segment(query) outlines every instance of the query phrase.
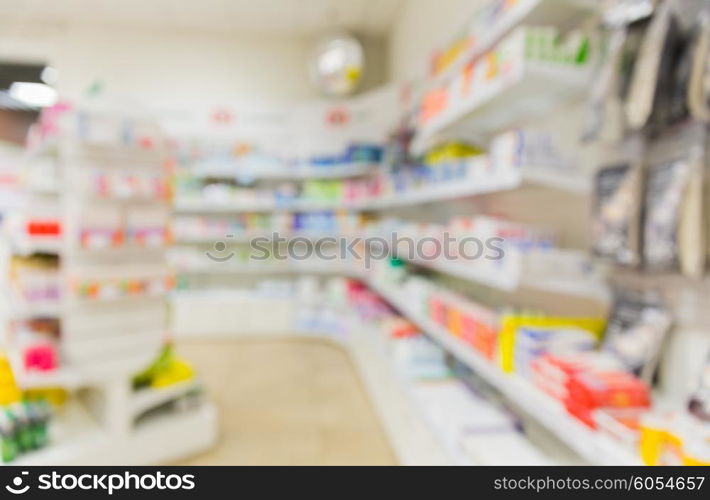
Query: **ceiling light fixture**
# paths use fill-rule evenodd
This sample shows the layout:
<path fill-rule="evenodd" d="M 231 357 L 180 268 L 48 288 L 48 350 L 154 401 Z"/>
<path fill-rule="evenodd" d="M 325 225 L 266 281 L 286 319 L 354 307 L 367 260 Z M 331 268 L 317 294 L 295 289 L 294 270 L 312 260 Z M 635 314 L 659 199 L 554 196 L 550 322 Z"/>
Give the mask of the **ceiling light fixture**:
<path fill-rule="evenodd" d="M 344 32 L 338 32 L 322 39 L 316 44 L 310 64 L 310 73 L 313 81 L 321 91 L 330 96 L 344 96 L 352 94 L 361 80 L 364 66 L 364 53 L 361 43 L 353 36 Z"/>

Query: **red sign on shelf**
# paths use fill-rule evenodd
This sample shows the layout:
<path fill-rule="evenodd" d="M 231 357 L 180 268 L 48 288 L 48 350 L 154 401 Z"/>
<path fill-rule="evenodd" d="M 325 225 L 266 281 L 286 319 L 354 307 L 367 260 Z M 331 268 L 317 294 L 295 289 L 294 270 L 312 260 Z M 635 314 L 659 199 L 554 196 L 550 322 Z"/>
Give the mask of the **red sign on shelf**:
<path fill-rule="evenodd" d="M 211 117 L 213 123 L 226 125 L 234 123 L 234 114 L 230 111 L 226 109 L 220 108 L 213 111 Z"/>
<path fill-rule="evenodd" d="M 326 113 L 326 123 L 331 126 L 342 126 L 347 124 L 350 120 L 350 114 L 346 109 L 342 108 L 333 108 Z"/>

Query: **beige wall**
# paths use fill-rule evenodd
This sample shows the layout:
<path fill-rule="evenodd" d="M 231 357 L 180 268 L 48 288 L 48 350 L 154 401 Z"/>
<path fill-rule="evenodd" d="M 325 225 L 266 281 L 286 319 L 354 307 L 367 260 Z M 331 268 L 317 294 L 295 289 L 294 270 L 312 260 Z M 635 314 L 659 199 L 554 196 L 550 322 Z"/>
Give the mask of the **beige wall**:
<path fill-rule="evenodd" d="M 59 89 L 62 94 L 73 98 L 81 94 L 95 81 L 102 81 L 109 93 L 134 98 L 147 103 L 168 107 L 183 102 L 191 107 L 212 103 L 247 101 L 251 103 L 262 101 L 274 102 L 317 97 L 318 93 L 308 80 L 307 61 L 312 41 L 308 38 L 255 35 L 220 36 L 206 33 L 154 32 L 143 29 L 45 26 L 26 28 L 20 31 L 0 30 L 0 58 L 46 60 L 60 71 Z M 366 38 L 364 42 L 369 65 L 363 88 L 371 88 L 385 82 L 387 59 L 386 39 Z"/>
<path fill-rule="evenodd" d="M 228 36 L 199 32 L 166 32 L 118 27 L 107 28 L 61 25 L 25 27 L 21 30 L 5 25 L 0 31 L 0 57 L 27 58 L 49 62 L 59 69 L 61 76 L 59 87 L 63 94 L 75 97 L 96 80 L 105 82 L 107 92 L 134 97 L 159 104 L 182 102 L 193 104 L 215 101 L 275 101 L 317 97 L 318 93 L 308 81 L 306 63 L 313 38 L 264 35 L 240 35 Z M 367 61 L 367 70 L 361 91 L 376 87 L 387 81 L 402 81 L 423 75 L 427 69 L 432 51 L 446 43 L 469 16 L 484 0 L 404 0 L 388 37 L 363 37 Z"/>

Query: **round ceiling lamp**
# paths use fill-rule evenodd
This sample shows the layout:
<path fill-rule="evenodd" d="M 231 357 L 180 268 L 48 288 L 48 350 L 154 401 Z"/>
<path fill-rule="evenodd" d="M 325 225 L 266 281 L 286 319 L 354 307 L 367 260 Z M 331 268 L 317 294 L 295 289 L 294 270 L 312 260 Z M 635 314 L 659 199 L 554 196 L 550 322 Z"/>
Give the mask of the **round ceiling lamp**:
<path fill-rule="evenodd" d="M 361 80 L 364 67 L 364 53 L 361 43 L 353 36 L 344 32 L 338 32 L 323 38 L 316 44 L 310 63 L 310 75 L 315 85 L 326 95 L 336 97 L 351 95 L 356 89 Z"/>

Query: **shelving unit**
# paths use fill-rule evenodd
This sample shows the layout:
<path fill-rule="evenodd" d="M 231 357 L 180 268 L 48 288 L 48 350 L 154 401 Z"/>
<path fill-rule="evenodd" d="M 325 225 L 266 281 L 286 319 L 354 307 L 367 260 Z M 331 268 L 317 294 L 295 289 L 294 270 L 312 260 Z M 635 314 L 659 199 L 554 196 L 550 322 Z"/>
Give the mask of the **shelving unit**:
<path fill-rule="evenodd" d="M 139 465 L 150 465 L 170 463 L 180 459 L 187 458 L 212 446 L 216 442 L 217 413 L 215 407 L 209 403 L 204 403 L 199 407 L 181 412 L 166 414 L 138 427 L 128 435 L 119 439 L 102 429 L 91 417 L 86 410 L 78 405 L 67 409 L 66 414 L 59 417 L 50 430 L 51 445 L 47 448 L 21 456 L 13 465 L 22 466 L 55 466 L 59 464 L 70 466 L 123 465 L 127 463 Z"/>
<path fill-rule="evenodd" d="M 464 138 L 483 143 L 495 133 L 519 124 L 550 111 L 561 104 L 581 95 L 587 89 L 590 73 L 586 68 L 566 67 L 550 63 L 525 61 L 519 63 L 515 70 L 504 76 L 499 77 L 482 91 L 457 100 L 446 109 L 422 126 L 411 145 L 411 152 L 416 155 L 421 154 L 438 140 Z"/>
<path fill-rule="evenodd" d="M 202 384 L 197 380 L 190 380 L 181 382 L 162 388 L 155 389 L 151 388 L 141 389 L 134 393 L 130 406 L 130 410 L 133 415 L 137 416 L 145 412 L 193 391 L 199 390 Z"/>
<path fill-rule="evenodd" d="M 335 263 L 308 263 L 297 261 L 287 262 L 277 264 L 273 263 L 253 265 L 247 264 L 231 264 L 215 262 L 211 263 L 183 265 L 177 267 L 177 271 L 181 273 L 222 274 L 254 274 L 258 275 L 265 274 L 307 274 L 330 275 L 360 276 L 358 269 L 348 265 Z"/>
<path fill-rule="evenodd" d="M 569 173 L 530 166 L 519 169 L 503 169 L 499 172 L 488 175 L 443 182 L 433 183 L 429 186 L 393 194 L 388 194 L 378 197 L 345 203 L 345 208 L 360 211 L 379 211 L 441 202 L 524 189 L 529 187 L 542 186 L 582 194 L 588 192 L 590 185 L 590 179 L 586 178 L 583 174 L 575 178 Z"/>
<path fill-rule="evenodd" d="M 420 125 L 409 150 L 417 156 L 444 139 L 459 139 L 486 145 L 494 134 L 538 117 L 558 111 L 561 105 L 572 103 L 583 96 L 589 85 L 589 68 L 530 61 L 520 54 L 512 70 L 487 83 L 483 91 L 464 93 L 462 81 L 454 81 L 465 65 L 483 55 L 519 24 L 534 23 L 538 15 L 549 24 L 586 15 L 595 7 L 587 2 L 550 2 L 529 0 L 521 2 L 504 18 L 484 33 L 468 52 L 464 53 L 446 72 L 426 84 L 431 87 L 449 86 L 451 99 L 444 111 Z M 507 374 L 468 345 L 422 314 L 395 288 L 365 274 L 363 281 L 421 329 L 425 334 L 498 392 L 506 401 L 543 427 L 588 463 L 610 465 L 639 465 L 641 461 L 637 453 L 602 433 L 591 429 L 569 414 L 563 405 L 517 374 Z M 355 208 L 376 212 L 394 208 L 427 204 L 436 212 L 437 203 L 479 195 L 491 195 L 533 186 L 543 186 L 586 197 L 591 189 L 591 178 L 580 171 L 570 172 L 538 165 L 526 166 L 520 169 L 504 168 L 482 177 L 444 182 L 413 191 L 364 201 Z M 591 270 L 587 276 L 567 276 L 553 272 L 546 276 L 532 275 L 526 261 L 533 256 L 520 254 L 489 265 L 440 259 L 413 258 L 410 263 L 451 276 L 507 292 L 514 292 L 520 288 L 605 302 L 610 299 L 608 287 L 598 274 Z M 550 250 L 549 258 L 564 261 L 585 256 L 584 252 L 565 250 Z M 522 53 L 523 37 L 516 34 L 505 41 Z M 554 9 L 559 16 L 552 21 Z M 396 249 L 390 249 L 391 255 L 396 255 Z M 397 256 L 406 260 L 406 254 Z"/>
<path fill-rule="evenodd" d="M 360 327 L 354 331 L 345 345 L 358 370 L 376 409 L 377 413 L 385 428 L 390 442 L 401 465 L 465 465 L 464 461 L 450 451 L 437 435 L 436 430 L 429 425 L 422 409 L 417 406 L 411 394 L 411 390 L 391 366 L 391 361 L 384 358 L 378 350 L 371 331 L 366 328 Z"/>
<path fill-rule="evenodd" d="M 367 284 L 412 321 L 422 328 L 423 332 L 468 366 L 479 376 L 502 393 L 510 402 L 524 411 L 592 464 L 609 465 L 640 465 L 640 459 L 630 450 L 616 443 L 609 438 L 590 429 L 569 415 L 560 403 L 543 393 L 533 385 L 514 374 L 506 374 L 471 348 L 442 328 L 420 314 L 409 304 L 399 298 L 400 294 L 395 290 L 370 279 Z"/>
<path fill-rule="evenodd" d="M 526 59 L 523 35 L 509 36 L 516 26 L 544 21 L 559 26 L 571 26 L 595 8 L 588 2 L 572 0 L 523 0 L 476 40 L 475 44 L 441 75 L 426 83 L 428 88 L 449 85 L 457 95 L 445 110 L 420 127 L 409 150 L 417 156 L 442 139 L 462 139 L 484 145 L 497 133 L 556 110 L 559 105 L 581 97 L 587 88 L 590 74 L 588 68 Z M 182 274 L 247 275 L 289 274 L 340 275 L 362 280 L 422 329 L 424 333 L 494 387 L 504 398 L 551 432 L 563 443 L 586 461 L 601 464 L 638 464 L 639 460 L 634 453 L 586 427 L 567 413 L 559 403 L 516 375 L 505 374 L 465 344 L 431 321 L 423 317 L 401 299 L 398 292 L 373 280 L 366 271 L 350 263 L 326 264 L 306 263 L 223 264 L 182 262 L 178 268 Z M 486 163 L 486 168 L 472 169 L 467 177 L 435 182 L 409 190 L 334 202 L 315 202 L 308 200 L 259 199 L 207 203 L 200 200 L 178 199 L 175 204 L 176 213 L 221 214 L 344 211 L 377 213 L 409 207 L 426 207 L 434 212 L 437 206 L 451 201 L 544 187 L 574 195 L 587 196 L 591 190 L 591 177 L 576 168 L 562 168 L 544 164 L 492 165 L 491 160 L 478 158 Z M 430 422 L 412 390 L 388 364 L 369 326 L 364 326 L 344 344 L 351 354 L 384 424 L 400 462 L 406 464 L 471 464 L 460 449 L 452 448 Z M 456 261 L 413 259 L 412 264 L 505 292 L 515 292 L 520 289 L 571 296 L 605 302 L 609 299 L 608 289 L 595 272 L 583 276 L 551 275 L 542 277 L 531 273 L 525 253 L 488 266 Z M 484 92 L 463 93 L 455 80 L 466 64 L 482 57 L 502 40 L 516 51 L 514 66 L 486 84 Z M 205 177 L 244 178 L 248 176 L 205 168 L 196 175 Z M 570 260 L 580 257 L 581 252 L 566 250 L 550 250 L 551 258 Z M 213 244 L 213 239 L 197 237 L 178 240 L 182 244 Z M 258 235 L 239 235 L 228 238 L 227 243 L 246 243 Z M 252 176 L 259 179 L 283 178 L 278 174 L 265 170 Z M 288 179 L 327 178 L 304 172 Z M 369 166 L 352 175 L 377 175 Z M 272 306 L 280 311 L 287 304 L 274 299 Z M 346 173 L 332 170 L 330 178 L 346 177 Z M 189 295 L 176 294 L 176 300 L 189 301 Z"/>
<path fill-rule="evenodd" d="M 215 201 L 187 198 L 176 200 L 175 212 L 204 214 L 285 213 L 338 211 L 363 212 L 368 221 L 388 211 L 416 220 L 393 222 L 416 225 L 411 234 L 422 235 L 428 228 L 450 226 L 472 228 L 476 223 L 468 215 L 508 218 L 520 234 L 521 245 L 496 262 L 411 258 L 390 247 L 388 255 L 447 276 L 426 273 L 411 282 L 414 288 L 429 286 L 443 297 L 456 295 L 445 285 L 462 290 L 459 298 L 468 322 L 476 324 L 475 305 L 481 305 L 484 330 L 488 312 L 511 309 L 565 321 L 582 309 L 602 325 L 600 303 L 608 306 L 611 296 L 603 267 L 589 258 L 587 237 L 579 229 L 581 220 L 573 220 L 593 192 L 590 165 L 557 152 L 552 140 L 507 142 L 516 146 L 502 152 L 493 147 L 499 133 L 542 132 L 554 137 L 545 125 L 560 132 L 560 142 L 577 145 L 582 100 L 590 89 L 595 39 L 583 32 L 558 53 L 557 40 L 542 49 L 532 46 L 541 32 L 554 38 L 555 30 L 535 29 L 536 24 L 563 29 L 579 26 L 599 9 L 589 0 L 520 0 L 504 15 L 482 28 L 471 45 L 446 70 L 421 85 L 429 93 L 417 111 L 415 134 L 407 152 L 415 157 L 392 163 L 384 174 L 367 165 L 328 169 L 227 171 L 202 165 L 193 172 L 196 177 L 235 180 L 302 180 L 373 176 L 370 183 L 349 183 L 342 200 L 321 201 L 294 197 L 298 190 L 289 185 L 272 198 L 264 190 L 230 189 L 215 192 Z M 354 263 L 249 263 L 221 264 L 186 260 L 178 265 L 180 273 L 219 276 L 221 284 L 231 277 L 287 274 L 340 275 L 362 280 L 422 330 L 425 335 L 473 372 L 473 377 L 528 420 L 545 429 L 560 444 L 587 463 L 605 465 L 640 465 L 638 451 L 581 422 L 595 407 L 573 400 L 566 406 L 517 373 L 506 373 L 489 359 L 408 302 L 393 282 L 388 285 Z M 445 439 L 447 434 L 433 425 L 411 386 L 388 362 L 369 324 L 342 343 L 353 357 L 402 464 L 470 464 L 468 457 Z M 474 155 L 474 148 L 444 149 L 423 155 L 446 140 L 461 140 L 489 151 L 490 155 Z M 572 207 L 569 214 L 557 214 L 554 200 L 537 213 L 534 205 L 547 197 L 552 197 L 563 194 Z M 269 297 L 239 297 L 248 313 L 266 314 Z M 176 293 L 175 302 L 194 302 L 230 304 L 229 298 Z M 290 320 L 296 315 L 286 297 L 272 297 L 272 308 Z M 227 243 L 243 244 L 268 234 L 239 234 L 229 237 Z M 529 237 L 539 226 L 548 229 L 546 219 L 559 239 Z M 521 159 L 544 157 L 540 151 L 520 151 L 530 143 L 549 154 L 550 161 L 525 162 Z M 213 237 L 179 238 L 178 243 L 196 245 L 214 243 Z M 481 342 L 490 342 L 492 357 L 502 340 L 493 332 Z M 462 321 L 463 313 L 454 307 L 447 321 Z M 470 200 L 469 212 L 459 214 L 465 204 L 448 202 Z M 292 233 L 285 238 L 329 236 Z M 574 404 L 584 406 L 578 418 L 573 416 Z M 394 149 L 406 144 L 407 129 Z M 244 191 L 243 201 L 231 196 Z M 397 273 L 407 271 L 397 262 Z M 476 161 L 483 168 L 469 168 Z M 560 202 L 560 213 L 568 207 Z"/>
<path fill-rule="evenodd" d="M 232 213 L 267 212 L 316 212 L 337 210 L 351 208 L 346 205 L 336 202 L 315 201 L 305 200 L 282 201 L 270 200 L 256 200 L 242 203 L 230 202 L 221 203 L 217 202 L 204 202 L 200 200 L 177 200 L 174 207 L 175 213 L 215 213 L 219 214 Z"/>
<path fill-rule="evenodd" d="M 595 6 L 593 2 L 582 0 L 520 0 L 505 14 L 501 16 L 492 24 L 488 25 L 483 33 L 475 37 L 469 48 L 462 53 L 444 70 L 425 83 L 429 88 L 444 85 L 462 70 L 465 65 L 480 57 L 493 47 L 507 34 L 515 27 L 523 24 L 534 25 L 543 25 L 567 26 L 575 23 L 592 11 Z"/>
<path fill-rule="evenodd" d="M 178 236 L 174 239 L 176 244 L 192 244 L 196 245 L 203 244 L 213 244 L 218 241 L 222 241 L 227 243 L 240 244 L 248 243 L 258 239 L 266 239 L 271 240 L 276 232 L 281 239 L 289 240 L 297 238 L 301 239 L 316 240 L 321 238 L 348 237 L 348 235 L 344 235 L 337 233 L 318 233 L 306 231 L 300 232 L 285 232 L 273 230 L 275 231 L 251 232 L 236 234 L 205 236 L 194 237 Z"/>
<path fill-rule="evenodd" d="M 589 192 L 592 180 L 580 172 L 565 172 L 541 166 L 527 166 L 522 169 L 506 171 L 482 177 L 437 183 L 414 190 L 353 201 L 345 200 L 341 202 L 314 202 L 299 200 L 289 203 L 278 203 L 274 200 L 267 200 L 239 203 L 205 203 L 201 201 L 178 200 L 175 204 L 175 212 L 180 214 L 197 213 L 230 214 L 256 212 L 313 212 L 347 210 L 352 211 L 373 211 L 438 202 L 519 189 L 531 186 L 544 186 L 579 193 Z"/>
<path fill-rule="evenodd" d="M 520 288 L 526 288 L 553 293 L 582 297 L 607 302 L 610 298 L 610 292 L 606 283 L 601 279 L 592 266 L 585 275 L 573 276 L 561 274 L 539 275 L 531 274 L 528 270 L 528 261 L 535 258 L 534 255 L 512 252 L 501 261 L 493 262 L 469 262 L 443 259 L 429 260 L 421 258 L 408 259 L 407 255 L 395 251 L 394 255 L 422 267 L 504 291 L 514 291 Z M 556 258 L 560 262 L 571 259 L 581 262 L 586 255 L 582 252 L 566 250 L 549 250 L 540 253 L 546 261 L 553 262 Z"/>
<path fill-rule="evenodd" d="M 33 11 L 11 16 L 10 73 L 0 88 L 0 158 L 0 269 L 7 282 L 0 297 L 1 459 L 19 465 L 164 465 L 204 452 L 218 441 L 217 412 L 207 391 L 233 390 L 217 363 L 243 363 L 245 350 L 222 349 L 227 338 L 269 338 L 253 352 L 269 356 L 269 384 L 295 355 L 273 342 L 277 337 L 317 339 L 348 354 L 398 462 L 403 465 L 617 465 L 710 463 L 709 383 L 710 265 L 710 132 L 708 75 L 710 0 L 607 1 L 581 0 L 485 0 L 444 5 L 392 0 L 385 5 L 357 0 L 341 13 L 333 1 L 294 2 L 290 26 L 273 23 L 274 7 L 232 5 L 216 0 L 192 17 L 188 5 L 162 15 L 130 5 L 106 15 L 99 34 L 73 5 L 51 14 L 82 29 L 68 44 Z M 333 367 L 324 348 L 313 359 L 295 360 L 304 377 L 290 377 L 289 400 L 261 406 L 244 421 L 257 446 L 283 422 L 268 418 L 273 410 L 296 415 L 303 421 L 273 442 L 312 440 L 278 461 L 338 460 L 350 442 L 372 426 L 371 418 L 340 436 L 333 425 L 334 384 L 302 390 L 316 372 Z M 154 28 L 115 53 L 135 71 L 165 59 L 170 50 L 209 55 L 189 69 L 177 64 L 143 81 L 127 82 L 133 75 L 106 70 L 113 42 L 147 26 Z M 290 79 L 300 48 L 344 18 L 354 33 L 369 33 L 358 49 L 333 38 L 314 45 L 312 82 Z M 262 43 L 232 39 L 228 28 L 238 19 L 268 33 Z M 176 353 L 193 347 L 206 366 L 203 376 Z M 327 398 L 328 411 L 289 411 L 304 392 L 308 406 Z M 249 378 L 248 391 L 218 400 L 274 396 Z M 226 438 L 209 461 L 239 460 Z M 85 92 L 56 96 L 82 82 L 93 82 Z M 391 45 L 391 61 L 368 54 Z M 44 58 L 47 66 L 24 61 L 28 56 Z M 42 32 L 40 45 L 26 38 Z"/>
<path fill-rule="evenodd" d="M 184 387 L 132 395 L 132 376 L 152 361 L 167 338 L 167 297 L 172 281 L 165 259 L 168 232 L 162 229 L 159 241 L 152 236 L 158 227 L 166 228 L 170 219 L 167 191 L 150 195 L 135 190 L 156 188 L 168 182 L 161 152 L 156 146 L 143 148 L 93 142 L 73 135 L 71 125 L 78 115 L 65 116 L 61 135 L 27 154 L 24 169 L 32 169 L 35 161 L 49 161 L 55 165 L 54 191 L 41 193 L 44 202 L 54 209 L 37 212 L 36 192 L 29 188 L 26 205 L 14 214 L 20 223 L 7 227 L 5 265 L 12 255 L 52 254 L 60 257 L 56 279 L 60 294 L 53 300 L 35 304 L 30 300 L 18 299 L 18 293 L 5 297 L 6 322 L 55 317 L 60 322 L 61 334 L 55 342 L 59 357 L 59 367 L 50 371 L 25 370 L 11 334 L 5 336 L 5 347 L 9 350 L 17 382 L 22 389 L 62 388 L 71 394 L 66 408 L 59 408 L 50 425 L 50 441 L 47 447 L 18 457 L 14 463 L 22 465 L 86 465 L 130 463 L 153 464 L 178 459 L 210 446 L 216 438 L 215 409 L 207 402 L 201 401 L 198 407 L 186 412 L 165 412 L 156 418 L 156 424 L 136 425 L 134 412 L 145 412 L 185 393 Z M 60 228 L 53 237 L 30 234 L 28 221 L 39 216 Z M 135 118 L 107 115 L 123 124 Z M 95 118 L 94 111 L 80 111 Z"/>
<path fill-rule="evenodd" d="M 211 178 L 263 180 L 298 180 L 321 179 L 336 179 L 361 176 L 371 174 L 377 170 L 378 165 L 367 163 L 352 163 L 341 165 L 317 166 L 271 167 L 267 165 L 261 165 L 251 168 L 242 168 L 237 165 L 227 167 L 221 164 L 213 166 L 197 164 L 189 169 L 190 174 L 197 178 Z"/>
<path fill-rule="evenodd" d="M 418 394 L 418 384 L 422 384 L 430 390 L 436 390 L 436 382 L 416 382 L 408 379 L 396 369 L 391 358 L 386 352 L 384 341 L 373 323 L 362 320 L 348 308 L 342 309 L 323 298 L 316 300 L 319 310 L 335 308 L 340 317 L 346 317 L 347 333 L 335 335 L 333 331 L 316 329 L 285 329 L 275 325 L 258 332 L 250 329 L 244 333 L 232 331 L 223 335 L 229 338 L 278 337 L 288 336 L 312 338 L 334 343 L 348 352 L 363 382 L 366 390 L 384 427 L 390 443 L 400 465 L 475 465 L 474 461 L 466 455 L 460 444 L 452 443 L 450 436 L 459 432 L 466 434 L 466 429 L 441 429 L 429 414 L 430 409 L 423 404 Z M 183 335 L 187 337 L 201 337 L 196 332 Z M 509 463 L 517 463 L 515 456 L 508 456 Z"/>

